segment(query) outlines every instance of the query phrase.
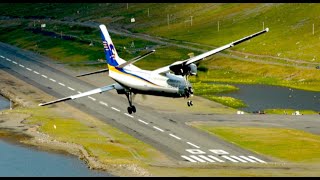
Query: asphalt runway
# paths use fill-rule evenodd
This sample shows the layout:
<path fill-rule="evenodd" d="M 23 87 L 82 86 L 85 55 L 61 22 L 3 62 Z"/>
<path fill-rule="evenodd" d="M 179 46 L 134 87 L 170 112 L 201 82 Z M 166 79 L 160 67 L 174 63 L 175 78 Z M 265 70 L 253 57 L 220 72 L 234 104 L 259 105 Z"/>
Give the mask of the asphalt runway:
<path fill-rule="evenodd" d="M 171 158 L 176 161 L 195 163 L 271 163 L 275 161 L 247 150 L 241 148 L 231 143 L 222 140 L 185 124 L 186 121 L 194 120 L 221 121 L 230 121 L 234 122 L 242 118 L 247 119 L 246 117 L 257 117 L 253 120 L 268 116 L 234 115 L 194 114 L 166 113 L 155 111 L 150 108 L 135 104 L 137 109 L 137 113 L 131 115 L 127 114 L 127 110 L 128 103 L 126 99 L 113 93 L 107 92 L 65 102 L 131 135 L 151 145 Z M 38 102 L 45 102 L 87 91 L 98 87 L 73 76 L 60 70 L 55 65 L 52 60 L 34 53 L 26 51 L 0 42 L 0 68 L 5 71 L 34 86 L 55 97 L 52 99 L 46 99 Z M 319 116 L 311 116 L 315 119 L 320 120 Z M 55 107 L 58 105 L 49 105 Z M 319 129 L 319 125 L 315 126 Z"/>

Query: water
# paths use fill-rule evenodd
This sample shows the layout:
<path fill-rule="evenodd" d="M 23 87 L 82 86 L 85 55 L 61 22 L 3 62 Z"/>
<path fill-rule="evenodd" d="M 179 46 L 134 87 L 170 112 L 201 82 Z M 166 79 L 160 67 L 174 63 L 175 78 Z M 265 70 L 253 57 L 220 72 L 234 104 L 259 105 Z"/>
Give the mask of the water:
<path fill-rule="evenodd" d="M 4 97 L 0 95 L 0 110 L 5 109 L 9 109 L 10 107 L 10 101 L 5 98 Z"/>
<path fill-rule="evenodd" d="M 40 177 L 56 177 L 60 176 L 69 177 L 91 177 L 112 176 L 112 175 L 105 173 L 88 169 L 85 163 L 73 156 L 60 154 L 50 153 L 45 151 L 41 151 L 31 148 L 9 143 L 4 141 L 0 140 L 0 177 L 21 177 L 25 176 Z"/>
<path fill-rule="evenodd" d="M 249 106 L 244 108 L 238 108 L 244 111 L 249 112 L 268 109 L 280 109 L 313 110 L 319 113 L 320 109 L 320 92 L 307 91 L 289 88 L 277 86 L 263 85 L 256 85 L 234 84 L 229 84 L 235 86 L 239 88 L 239 90 L 235 92 L 224 93 L 218 94 L 221 95 L 230 96 L 241 100 Z"/>
<path fill-rule="evenodd" d="M 76 157 L 71 155 L 62 154 L 42 151 L 19 144 L 14 144 L 4 141 L 0 138 L 0 177 L 26 177 L 24 176 L 33 177 L 75 177 L 109 177 L 113 175 L 100 171 L 90 170 L 84 162 Z M 10 108 L 10 102 L 4 97 L 0 96 L 0 110 Z"/>

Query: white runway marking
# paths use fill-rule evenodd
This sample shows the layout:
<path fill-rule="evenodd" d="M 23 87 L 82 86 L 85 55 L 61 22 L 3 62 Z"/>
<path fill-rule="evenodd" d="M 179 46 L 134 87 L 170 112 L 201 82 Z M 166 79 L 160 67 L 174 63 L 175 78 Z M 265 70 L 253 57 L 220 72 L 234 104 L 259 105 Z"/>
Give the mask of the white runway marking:
<path fill-rule="evenodd" d="M 241 162 L 246 163 L 248 162 L 236 156 L 230 156 L 233 158 Z"/>
<path fill-rule="evenodd" d="M 190 157 L 192 157 L 194 159 L 198 160 L 200 162 L 207 162 L 203 160 L 204 159 L 198 158 L 198 157 L 194 155 L 190 155 Z"/>
<path fill-rule="evenodd" d="M 99 103 L 105 106 L 108 106 L 108 104 L 102 101 L 99 101 Z"/>
<path fill-rule="evenodd" d="M 21 64 L 19 64 L 19 66 L 25 68 L 23 67 L 26 67 Z"/>
<path fill-rule="evenodd" d="M 129 117 L 134 118 L 132 115 L 125 113 L 124 114 Z"/>
<path fill-rule="evenodd" d="M 171 136 L 179 140 L 181 140 L 181 138 L 172 134 L 168 134 Z"/>
<path fill-rule="evenodd" d="M 203 159 L 207 160 L 209 162 L 216 162 L 211 159 L 203 155 L 199 155 L 199 157 L 201 157 Z"/>
<path fill-rule="evenodd" d="M 266 163 L 266 162 L 253 156 L 247 156 L 250 158 L 262 163 Z"/>
<path fill-rule="evenodd" d="M 193 159 L 188 157 L 188 156 L 181 155 L 181 157 L 191 162 L 198 162 L 194 160 Z"/>
<path fill-rule="evenodd" d="M 222 155 L 224 156 L 220 156 L 222 157 L 229 160 L 233 162 L 239 162 L 225 155 Z"/>
<path fill-rule="evenodd" d="M 0 57 L 2 58 L 6 58 L 5 57 L 1 55 Z"/>
<path fill-rule="evenodd" d="M 207 156 L 219 162 L 226 162 L 214 156 L 210 155 Z"/>
<path fill-rule="evenodd" d="M 148 123 L 140 119 L 138 119 L 138 121 L 143 123 L 147 125 Z"/>
<path fill-rule="evenodd" d="M 32 69 L 28 68 L 26 68 L 27 70 L 32 71 Z"/>
<path fill-rule="evenodd" d="M 82 92 L 78 91 L 77 91 L 80 95 Z"/>
<path fill-rule="evenodd" d="M 32 71 L 36 74 L 38 74 L 40 73 L 36 71 Z"/>
<path fill-rule="evenodd" d="M 110 107 L 114 110 L 120 112 L 120 110 L 116 108 L 112 107 Z"/>
<path fill-rule="evenodd" d="M 238 156 L 241 157 L 243 159 L 244 159 L 250 162 L 257 163 L 257 162 L 251 159 L 244 156 Z"/>
<path fill-rule="evenodd" d="M 41 75 L 42 77 L 47 78 L 47 76 L 45 75 Z"/>
<path fill-rule="evenodd" d="M 76 90 L 70 87 L 67 88 L 73 91 Z"/>
<path fill-rule="evenodd" d="M 51 78 L 50 79 L 51 81 L 56 82 L 56 80 Z"/>
<path fill-rule="evenodd" d="M 58 84 L 62 86 L 65 86 L 65 84 L 59 82 Z"/>
<path fill-rule="evenodd" d="M 12 62 L 12 63 L 17 64 L 19 64 L 17 62 L 13 61 Z"/>
<path fill-rule="evenodd" d="M 6 59 L 6 60 L 11 62 L 11 60 L 7 58 Z"/>
<path fill-rule="evenodd" d="M 152 127 L 162 132 L 164 132 L 164 130 L 162 130 L 162 129 L 155 126 Z"/>
<path fill-rule="evenodd" d="M 199 148 L 200 148 L 200 147 L 190 142 L 188 142 L 186 143 L 194 147 Z"/>
<path fill-rule="evenodd" d="M 94 101 L 96 101 L 96 99 L 90 96 L 87 97 Z"/>

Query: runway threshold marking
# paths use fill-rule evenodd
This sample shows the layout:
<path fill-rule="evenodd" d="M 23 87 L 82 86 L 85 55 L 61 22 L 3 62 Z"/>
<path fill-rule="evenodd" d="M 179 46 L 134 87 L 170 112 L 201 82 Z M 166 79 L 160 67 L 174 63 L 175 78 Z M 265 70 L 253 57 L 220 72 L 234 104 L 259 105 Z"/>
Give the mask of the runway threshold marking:
<path fill-rule="evenodd" d="M 266 162 L 260 159 L 253 156 L 247 156 L 250 158 L 262 163 L 266 163 Z"/>

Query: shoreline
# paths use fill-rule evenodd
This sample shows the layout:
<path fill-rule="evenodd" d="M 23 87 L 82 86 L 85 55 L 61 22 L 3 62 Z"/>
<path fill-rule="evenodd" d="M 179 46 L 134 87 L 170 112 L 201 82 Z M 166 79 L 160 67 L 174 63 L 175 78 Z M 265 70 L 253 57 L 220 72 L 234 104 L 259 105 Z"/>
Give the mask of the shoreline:
<path fill-rule="evenodd" d="M 12 110 L 8 109 L 0 111 L 0 137 L 5 136 L 11 136 L 11 134 L 15 137 L 20 137 L 16 139 L 10 139 L 8 140 L 18 144 L 22 144 L 34 148 L 56 153 L 61 153 L 76 156 L 86 164 L 89 169 L 100 170 L 115 176 L 150 176 L 150 173 L 135 164 L 129 165 L 122 164 L 118 165 L 114 164 L 105 164 L 101 162 L 94 157 L 92 157 L 84 147 L 78 144 L 58 141 L 46 134 L 39 131 L 40 125 L 34 125 L 25 122 L 33 115 L 19 112 L 19 110 L 26 108 L 33 108 L 37 107 L 36 102 L 32 101 L 30 94 L 31 91 L 36 96 L 32 99 L 44 99 L 44 96 L 50 97 L 40 90 L 18 79 L 4 71 L 0 71 L 0 94 L 6 98 L 12 100 Z M 39 98 L 40 95 L 43 98 Z"/>

